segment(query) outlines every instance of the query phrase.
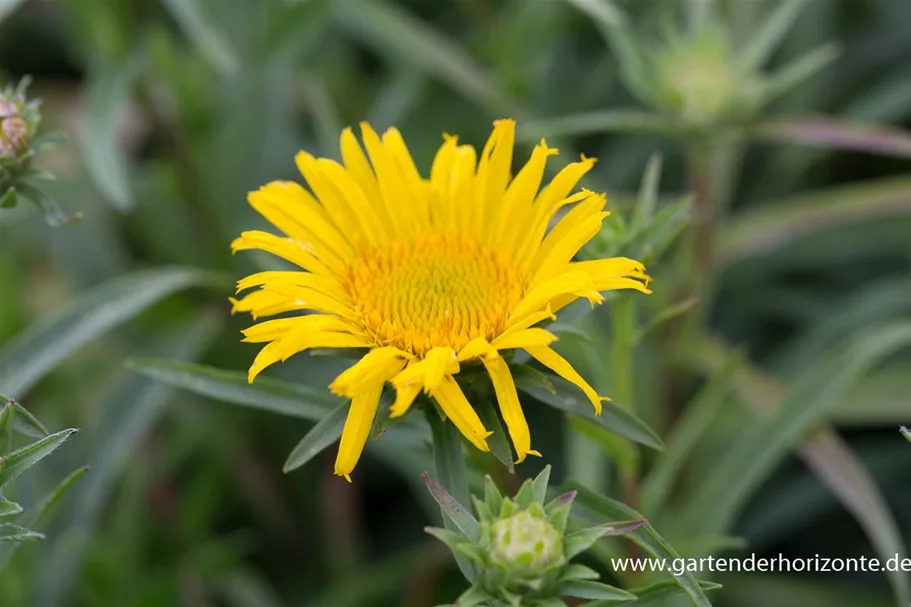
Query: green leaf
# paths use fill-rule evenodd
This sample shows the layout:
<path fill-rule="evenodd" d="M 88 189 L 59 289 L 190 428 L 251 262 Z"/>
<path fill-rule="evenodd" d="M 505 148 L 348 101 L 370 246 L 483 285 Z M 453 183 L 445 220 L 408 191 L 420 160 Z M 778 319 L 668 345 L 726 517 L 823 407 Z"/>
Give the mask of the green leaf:
<path fill-rule="evenodd" d="M 215 70 L 226 76 L 233 76 L 238 73 L 240 66 L 238 55 L 227 36 L 214 27 L 215 20 L 208 14 L 202 0 L 163 0 L 164 4 L 186 35 L 198 49 L 200 53 Z"/>
<path fill-rule="evenodd" d="M 588 599 L 596 599 L 615 603 L 619 602 L 636 601 L 636 596 L 628 592 L 599 582 L 587 580 L 574 580 L 559 584 L 556 591 L 559 595 Z"/>
<path fill-rule="evenodd" d="M 667 249 L 688 224 L 691 218 L 691 199 L 683 198 L 661 209 L 645 227 L 633 234 L 629 242 L 625 243 L 618 253 L 642 261 L 647 265 L 656 259 L 660 258 Z"/>
<path fill-rule="evenodd" d="M 9 401 L 5 401 L 5 403 L 0 411 L 0 454 L 5 453 L 10 447 L 12 439 L 13 426 L 15 414 L 13 406 Z"/>
<path fill-rule="evenodd" d="M 290 472 L 304 465 L 321 452 L 340 439 L 350 407 L 350 403 L 346 401 L 339 405 L 310 429 L 289 455 L 283 467 L 285 473 Z"/>
<path fill-rule="evenodd" d="M 477 542 L 480 537 L 480 526 L 478 522 L 470 512 L 438 483 L 425 472 L 422 477 L 431 495 L 440 507 L 445 519 L 452 522 L 457 530 L 466 536 L 471 542 Z"/>
<path fill-rule="evenodd" d="M 10 542 L 39 541 L 45 539 L 44 535 L 27 529 L 18 525 L 11 523 L 0 523 L 0 542 Z"/>
<path fill-rule="evenodd" d="M 677 596 L 683 593 L 682 588 L 672 581 L 663 581 L 644 587 L 632 589 L 629 591 L 637 597 L 636 607 L 662 607 L 668 604 L 667 599 Z M 716 583 L 705 581 L 699 581 L 699 585 L 704 592 L 720 589 L 722 586 Z M 593 603 L 585 607 L 601 607 L 600 603 Z"/>
<path fill-rule="evenodd" d="M 460 607 L 475 607 L 488 604 L 495 599 L 482 588 L 478 586 L 473 586 L 459 596 L 455 604 Z"/>
<path fill-rule="evenodd" d="M 25 0 L 0 0 L 0 24 L 20 6 Z"/>
<path fill-rule="evenodd" d="M 510 473 L 514 473 L 513 453 L 508 439 L 508 435 L 503 426 L 501 420 L 490 399 L 486 397 L 479 397 L 474 400 L 475 409 L 485 428 L 494 433 L 486 439 L 493 455 L 508 469 Z"/>
<path fill-rule="evenodd" d="M 830 149 L 842 149 L 868 152 L 875 154 L 907 158 L 911 157 L 911 132 L 897 127 L 852 123 L 821 116 L 806 116 L 797 118 L 783 119 L 759 124 L 750 128 L 747 133 L 753 139 L 799 144 Z"/>
<path fill-rule="evenodd" d="M 841 46 L 835 43 L 828 43 L 811 51 L 787 64 L 769 77 L 762 85 L 761 93 L 762 97 L 762 103 L 766 104 L 786 94 L 799 85 L 808 80 L 833 62 L 841 53 Z"/>
<path fill-rule="evenodd" d="M 741 213 L 720 229 L 717 253 L 722 264 L 730 264 L 741 259 L 765 256 L 773 251 L 786 250 L 792 243 L 815 233 L 865 221 L 905 216 L 911 212 L 911 177 L 896 177 L 834 188 L 791 197 L 777 202 L 757 203 L 754 211 Z"/>
<path fill-rule="evenodd" d="M 613 3 L 608 0 L 565 0 L 574 6 L 579 10 L 587 15 L 597 24 L 602 27 L 621 27 L 628 24 L 626 16 Z"/>
<path fill-rule="evenodd" d="M 22 513 L 24 510 L 21 505 L 11 501 L 0 495 L 0 518 L 11 516 L 15 516 Z"/>
<path fill-rule="evenodd" d="M 566 569 L 561 576 L 561 580 L 565 581 L 574 580 L 596 580 L 601 576 L 598 572 L 591 568 L 580 564 L 571 564 Z"/>
<path fill-rule="evenodd" d="M 902 436 L 911 443 L 911 431 L 906 427 L 902 425 L 902 426 L 899 427 L 899 431 Z"/>
<path fill-rule="evenodd" d="M 65 308 L 33 325 L 18 335 L 0 351 L 0 392 L 10 397 L 19 397 L 68 356 L 104 333 L 145 310 L 172 293 L 194 286 L 213 282 L 213 275 L 196 269 L 174 267 L 137 271 L 114 279 L 70 301 Z"/>
<path fill-rule="evenodd" d="M 536 141 L 542 138 L 552 138 L 621 132 L 640 133 L 655 133 L 671 136 L 681 134 L 682 128 L 671 119 L 659 114 L 630 109 L 618 109 L 588 112 L 526 122 L 517 126 L 516 140 L 527 142 Z"/>
<path fill-rule="evenodd" d="M 502 495 L 490 475 L 485 475 L 484 480 L 484 502 L 487 507 L 494 516 L 498 514 L 501 508 L 503 500 Z"/>
<path fill-rule="evenodd" d="M 20 474 L 53 452 L 79 430 L 72 428 L 48 436 L 0 458 L 0 487 L 9 483 Z"/>
<path fill-rule="evenodd" d="M 87 85 L 84 126 L 80 135 L 84 161 L 88 172 L 104 197 L 119 211 L 130 211 L 134 204 L 129 184 L 128 169 L 128 155 L 119 148 L 118 128 L 130 101 L 130 92 L 138 71 L 138 63 L 133 59 L 119 62 L 109 62 L 97 65 L 90 73 Z"/>
<path fill-rule="evenodd" d="M 632 230 L 637 231 L 641 229 L 651 221 L 658 204 L 660 181 L 662 166 L 662 156 L 655 152 L 649 159 L 641 183 L 636 206 L 634 210 L 630 226 Z"/>
<path fill-rule="evenodd" d="M 756 71 L 765 64 L 797 20 L 800 15 L 809 3 L 809 0 L 786 0 L 779 3 L 777 8 L 769 13 L 768 17 L 758 28 L 752 39 L 748 40 L 740 49 L 738 60 L 739 67 L 747 72 Z"/>
<path fill-rule="evenodd" d="M 545 500 L 551 473 L 551 466 L 547 464 L 532 482 L 532 488 L 536 502 L 543 505 Z"/>
<path fill-rule="evenodd" d="M 704 481 L 699 491 L 679 514 L 680 519 L 691 532 L 701 534 L 724 533 L 755 489 L 814 425 L 822 421 L 839 396 L 883 358 L 911 343 L 911 322 L 894 322 L 867 329 L 864 333 L 806 369 L 794 382 L 784 402 L 770 415 L 745 429 L 733 447 Z"/>
<path fill-rule="evenodd" d="M 323 419 L 327 413 L 335 409 L 343 401 L 328 390 L 278 380 L 263 376 L 256 379 L 255 384 L 248 384 L 246 372 L 223 370 L 200 364 L 152 358 L 135 358 L 127 361 L 126 366 L 144 375 L 173 387 L 187 390 L 196 394 L 220 401 L 313 421 Z"/>
<path fill-rule="evenodd" d="M 393 4 L 366 1 L 332 2 L 333 17 L 341 28 L 361 42 L 370 46 L 393 62 L 411 64 L 431 77 L 440 79 L 464 96 L 498 112 L 516 115 L 520 112 L 483 69 L 459 46 L 440 32 Z"/>
<path fill-rule="evenodd" d="M 639 513 L 619 502 L 597 494 L 582 486 L 571 483 L 571 487 L 577 491 L 577 516 L 582 516 L 587 512 L 586 521 L 597 523 L 644 519 Z M 650 524 L 646 525 L 626 536 L 654 557 L 670 562 L 680 557 L 674 550 L 656 531 Z M 689 572 L 679 576 L 673 576 L 674 581 L 696 607 L 712 607 L 696 579 Z"/>
<path fill-rule="evenodd" d="M 668 322 L 690 311 L 701 303 L 699 299 L 695 298 L 689 298 L 662 310 L 651 318 L 637 333 L 633 342 L 639 343 L 653 331 Z"/>
<path fill-rule="evenodd" d="M 587 528 L 568 534 L 565 539 L 565 547 L 564 552 L 567 558 L 570 559 L 589 549 L 593 544 L 601 538 L 629 534 L 639 529 L 648 523 L 645 519 L 625 521 L 609 523 Z"/>
<path fill-rule="evenodd" d="M 667 441 L 666 448 L 659 456 L 643 484 L 642 491 L 642 502 L 646 512 L 655 512 L 664 502 L 670 492 L 679 473 L 693 449 L 698 445 L 699 441 L 716 417 L 723 406 L 730 391 L 733 375 L 743 363 L 744 355 L 741 351 L 727 358 L 723 367 L 710 378 L 687 405 Z"/>
<path fill-rule="evenodd" d="M 565 380 L 555 375 L 545 374 L 558 391 L 556 395 L 551 394 L 536 384 L 527 382 L 523 373 L 514 377 L 518 389 L 539 401 L 560 410 L 591 421 L 601 426 L 607 430 L 659 451 L 664 447 L 661 439 L 647 424 L 630 412 L 611 402 L 603 402 L 603 413 L 599 416 L 594 413 L 591 403 L 581 395 L 577 396 L 578 388 Z"/>
<path fill-rule="evenodd" d="M 897 555 L 903 560 L 907 555 L 900 528 L 875 480 L 865 466 L 862 460 L 852 453 L 848 445 L 831 428 L 820 432 L 812 439 L 801 446 L 800 451 L 803 460 L 847 508 L 862 527 L 874 546 L 879 557 L 885 561 Z M 911 604 L 911 582 L 903 572 L 893 571 L 887 572 L 898 605 Z"/>
<path fill-rule="evenodd" d="M 1 198 L 0 199 L 0 208 L 12 208 L 16 206 L 17 202 L 17 192 L 14 186 L 9 186 Z"/>
<path fill-rule="evenodd" d="M 82 214 L 77 212 L 71 216 L 66 215 L 59 206 L 54 198 L 47 194 L 42 190 L 24 182 L 19 182 L 17 185 L 19 198 L 26 198 L 36 205 L 42 211 L 46 223 L 54 227 L 63 227 L 76 223 L 82 219 Z"/>

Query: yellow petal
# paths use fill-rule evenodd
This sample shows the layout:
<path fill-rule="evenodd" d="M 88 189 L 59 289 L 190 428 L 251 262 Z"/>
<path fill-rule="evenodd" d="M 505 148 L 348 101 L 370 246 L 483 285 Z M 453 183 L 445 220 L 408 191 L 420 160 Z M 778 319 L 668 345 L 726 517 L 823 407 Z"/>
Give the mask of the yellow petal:
<path fill-rule="evenodd" d="M 498 350 L 513 349 L 521 348 L 526 349 L 530 347 L 541 346 L 546 346 L 557 340 L 557 336 L 542 328 L 529 328 L 502 335 L 495 339 L 490 344 Z"/>
<path fill-rule="evenodd" d="M 290 239 L 284 238 L 265 232 L 254 230 L 242 232 L 241 236 L 233 241 L 231 245 L 232 251 L 255 249 L 262 250 L 287 260 L 312 273 L 327 276 L 334 276 L 305 244 Z"/>
<path fill-rule="evenodd" d="M 495 357 L 499 355 L 496 349 L 483 337 L 479 337 L 470 341 L 458 352 L 458 361 L 464 361 L 484 356 L 493 356 Z"/>
<path fill-rule="evenodd" d="M 569 263 L 582 247 L 600 231 L 603 219 L 609 213 L 601 213 L 582 219 L 574 226 L 560 239 L 556 240 L 545 256 L 541 258 L 529 286 L 533 288 L 562 271 L 565 271 Z"/>
<path fill-rule="evenodd" d="M 492 381 L 501 413 L 516 450 L 517 458 L 517 463 L 521 463 L 530 451 L 530 434 L 527 422 L 523 413 L 513 380 L 507 364 L 500 356 L 495 357 L 483 357 L 482 361 Z"/>
<path fill-rule="evenodd" d="M 242 331 L 245 337 L 243 342 L 256 343 L 278 340 L 294 330 L 303 327 L 316 331 L 350 331 L 353 327 L 338 317 L 320 314 L 310 314 L 310 315 L 270 320 L 252 326 Z"/>
<path fill-rule="evenodd" d="M 446 377 L 431 393 L 447 416 L 465 437 L 471 443 L 480 450 L 486 452 L 490 450 L 485 439 L 493 433 L 487 431 L 455 380 L 451 377 Z"/>
<path fill-rule="evenodd" d="M 513 323 L 523 319 L 531 313 L 537 313 L 556 297 L 569 293 L 579 296 L 585 296 L 594 302 L 599 303 L 603 299 L 595 288 L 594 282 L 586 272 L 577 271 L 563 273 L 537 285 L 527 292 L 511 312 L 507 326 L 512 327 Z"/>
<path fill-rule="evenodd" d="M 429 350 L 422 360 L 413 363 L 393 378 L 393 383 L 396 387 L 413 385 L 417 385 L 430 391 L 437 387 L 445 375 L 451 375 L 459 372 L 459 365 L 455 353 L 450 347 L 434 347 Z"/>
<path fill-rule="evenodd" d="M 362 390 L 376 382 L 381 384 L 395 375 L 404 367 L 410 355 L 394 347 L 374 348 L 356 363 L 341 373 L 329 387 L 337 395 L 353 396 Z"/>
<path fill-rule="evenodd" d="M 543 365 L 549 368 L 563 378 L 579 387 L 586 395 L 590 400 L 595 410 L 596 414 L 600 415 L 602 409 L 601 401 L 610 399 L 599 396 L 595 390 L 577 373 L 570 363 L 548 346 L 526 347 L 526 351 Z"/>
<path fill-rule="evenodd" d="M 521 218 L 527 217 L 532 211 L 532 204 L 538 192 L 544 172 L 546 163 L 548 157 L 557 154 L 557 150 L 548 147 L 543 140 L 534 149 L 530 159 L 520 170 L 508 187 L 503 199 L 495 224 L 492 242 L 506 250 L 512 250 L 516 238 L 522 239 L 528 235 L 520 230 Z"/>
<path fill-rule="evenodd" d="M 353 396 L 351 404 L 342 433 L 335 465 L 335 474 L 343 477 L 350 482 L 350 475 L 360 458 L 376 414 L 383 383 L 379 382 L 368 386 Z"/>
<path fill-rule="evenodd" d="M 264 271 L 247 276 L 237 282 L 237 292 L 257 286 L 273 284 L 280 284 L 310 288 L 343 302 L 348 302 L 352 297 L 344 290 L 335 277 L 321 276 L 307 272 L 293 271 Z"/>
<path fill-rule="evenodd" d="M 412 384 L 396 387 L 396 399 L 390 408 L 390 418 L 396 418 L 401 417 L 409 410 L 415 399 L 421 390 L 421 385 L 416 383 Z"/>
<path fill-rule="evenodd" d="M 254 360 L 248 372 L 248 383 L 252 384 L 260 372 L 269 366 L 281 360 L 281 348 L 279 342 L 272 342 L 263 347 Z"/>

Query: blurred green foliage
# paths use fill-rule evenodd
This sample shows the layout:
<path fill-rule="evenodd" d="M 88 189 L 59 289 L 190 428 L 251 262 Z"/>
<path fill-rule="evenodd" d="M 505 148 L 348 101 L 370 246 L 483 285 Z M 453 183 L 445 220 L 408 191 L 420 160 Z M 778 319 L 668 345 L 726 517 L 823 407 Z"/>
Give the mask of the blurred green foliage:
<path fill-rule="evenodd" d="M 87 463 L 93 470 L 59 502 L 60 512 L 42 544 L 23 545 L 0 578 L 0 604 L 7 606 L 425 606 L 452 601 L 465 587 L 447 551 L 421 532 L 440 515 L 418 477 L 431 466 L 426 427 L 418 418 L 370 445 L 358 481 L 350 486 L 332 476 L 331 454 L 302 449 L 310 463 L 283 477 L 281 465 L 317 420 L 339 404 L 323 389 L 346 362 L 330 356 L 297 356 L 249 388 L 242 381 L 255 349 L 238 341 L 242 321 L 228 317 L 231 280 L 275 262 L 230 257 L 228 244 L 238 231 L 263 224 L 244 202 L 245 193 L 272 179 L 294 178 L 293 153 L 299 149 L 336 157 L 340 129 L 366 118 L 378 129 L 397 124 L 424 172 L 444 130 L 478 146 L 496 117 L 516 117 L 526 149 L 544 135 L 571 161 L 579 151 L 600 159 L 586 186 L 607 191 L 613 216 L 585 254 L 643 257 L 655 279 L 651 298 L 618 297 L 593 312 L 583 305 L 560 315 L 560 349 L 617 407 L 598 422 L 578 415 L 529 370 L 524 387 L 532 431 L 558 482 L 577 482 L 586 525 L 648 516 L 650 532 L 598 543 L 586 561 L 608 582 L 627 589 L 665 583 L 667 577 L 609 571 L 610 556 L 673 549 L 682 556 L 745 554 L 842 557 L 905 554 L 911 520 L 910 452 L 893 428 L 911 418 L 911 328 L 911 138 L 910 3 L 893 0 L 835 0 L 827 2 L 516 0 L 404 1 L 31 0 L 0 2 L 0 67 L 5 85 L 33 75 L 29 96 L 42 97 L 43 129 L 71 132 L 71 142 L 38 156 L 36 166 L 59 177 L 41 187 L 69 213 L 83 212 L 82 223 L 54 230 L 31 204 L 0 211 L 0 394 L 17 399 L 51 428 L 81 427 L 80 437 L 15 481 L 5 498 L 34 505 L 74 468 Z M 709 595 L 715 606 L 908 605 L 909 580 L 901 574 L 739 574 L 697 575 L 725 586 Z M 523 463 L 512 477 L 496 459 L 471 454 L 471 483 L 487 470 L 508 494 L 543 464 Z"/>

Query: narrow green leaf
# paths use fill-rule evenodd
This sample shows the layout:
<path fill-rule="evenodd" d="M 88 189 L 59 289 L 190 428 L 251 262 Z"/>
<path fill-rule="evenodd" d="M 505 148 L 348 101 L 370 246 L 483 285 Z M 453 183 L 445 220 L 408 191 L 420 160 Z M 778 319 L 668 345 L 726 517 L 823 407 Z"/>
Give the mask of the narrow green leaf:
<path fill-rule="evenodd" d="M 20 6 L 25 0 L 0 0 L 0 24 Z"/>
<path fill-rule="evenodd" d="M 649 159 L 641 183 L 636 206 L 634 210 L 631 225 L 631 230 L 639 230 L 649 223 L 652 219 L 658 204 L 660 181 L 662 166 L 662 156 L 655 152 Z"/>
<path fill-rule="evenodd" d="M 911 157 L 911 132 L 895 127 L 851 123 L 820 116 L 809 116 L 800 118 L 782 119 L 757 125 L 749 129 L 748 134 L 751 138 L 763 140 L 793 143 L 831 149 L 842 149 L 868 152 L 876 154 L 906 158 Z"/>
<path fill-rule="evenodd" d="M 701 303 L 699 299 L 695 298 L 689 298 L 663 310 L 651 318 L 637 333 L 634 342 L 639 343 L 652 332 L 666 323 L 683 315 L 696 307 Z"/>
<path fill-rule="evenodd" d="M 79 430 L 72 428 L 48 436 L 0 458 L 0 487 L 9 483 L 20 474 L 37 463 L 57 449 L 71 436 Z"/>
<path fill-rule="evenodd" d="M 431 495 L 440 507 L 446 519 L 452 522 L 457 530 L 464 534 L 470 541 L 477 542 L 480 537 L 480 526 L 478 522 L 465 506 L 458 501 L 429 475 L 425 473 L 422 477 Z"/>
<path fill-rule="evenodd" d="M 785 0 L 780 2 L 775 10 L 770 12 L 767 18 L 757 29 L 756 34 L 741 47 L 738 59 L 739 66 L 746 71 L 756 71 L 765 64 L 797 20 L 800 15 L 809 3 L 809 0 Z"/>
<path fill-rule="evenodd" d="M 536 141 L 542 138 L 554 138 L 609 133 L 627 132 L 638 133 L 654 133 L 672 136 L 680 134 L 682 130 L 680 126 L 672 120 L 662 115 L 633 109 L 617 109 L 596 111 L 526 122 L 517 126 L 517 140 L 527 142 Z"/>
<path fill-rule="evenodd" d="M 560 579 L 565 581 L 574 580 L 599 580 L 600 574 L 592 568 L 580 564 L 571 564 L 566 569 Z"/>
<path fill-rule="evenodd" d="M 814 438 L 800 446 L 800 452 L 803 460 L 848 509 L 863 528 L 880 558 L 884 562 L 898 554 L 901 561 L 908 556 L 904 545 L 900 528 L 875 480 L 860 458 L 855 455 L 833 429 L 826 429 L 816 434 Z M 898 605 L 911 604 L 911 581 L 903 572 L 889 571 L 888 575 Z"/>
<path fill-rule="evenodd" d="M 0 518 L 14 516 L 21 514 L 24 510 L 21 505 L 11 501 L 0 495 Z"/>
<path fill-rule="evenodd" d="M 602 414 L 598 416 L 594 413 L 591 403 L 582 395 L 576 396 L 577 387 L 555 375 L 546 374 L 548 378 L 557 389 L 557 395 L 551 394 L 537 385 L 525 381 L 524 375 L 517 375 L 515 379 L 517 388 L 537 400 L 560 410 L 594 422 L 607 430 L 659 451 L 664 447 L 661 439 L 647 424 L 630 412 L 611 402 L 604 402 Z"/>
<path fill-rule="evenodd" d="M 493 432 L 487 439 L 491 452 L 510 472 L 514 474 L 514 467 L 513 454 L 508 437 L 500 418 L 490 399 L 486 397 L 477 397 L 474 402 L 475 408 L 485 428 Z"/>
<path fill-rule="evenodd" d="M 560 595 L 588 599 L 595 599 L 614 603 L 632 601 L 636 601 L 636 596 L 628 592 L 599 582 L 587 580 L 574 580 L 559 584 L 557 590 Z"/>
<path fill-rule="evenodd" d="M 786 250 L 791 243 L 815 233 L 865 221 L 904 216 L 911 212 L 911 177 L 897 177 L 844 186 L 796 196 L 779 201 L 755 205 L 755 211 L 741 213 L 720 229 L 717 253 L 723 264 L 730 264 L 741 259 L 765 256 L 771 251 Z"/>
<path fill-rule="evenodd" d="M 688 224 L 691 218 L 691 199 L 683 198 L 661 209 L 646 226 L 634 234 L 630 241 L 624 244 L 618 253 L 642 261 L 647 265 L 662 255 Z"/>
<path fill-rule="evenodd" d="M 0 411 L 0 454 L 4 453 L 9 449 L 12 442 L 12 436 L 15 413 L 12 404 L 7 400 Z"/>
<path fill-rule="evenodd" d="M 459 596 L 455 604 L 460 607 L 476 607 L 489 604 L 494 598 L 481 587 L 479 586 L 473 586 Z"/>
<path fill-rule="evenodd" d="M 787 64 L 770 76 L 762 85 L 762 103 L 767 104 L 790 92 L 794 88 L 808 80 L 836 60 L 841 53 L 841 46 L 835 43 L 828 43 L 811 51 Z"/>
<path fill-rule="evenodd" d="M 899 429 L 901 435 L 905 437 L 910 443 L 911 441 L 911 430 L 910 430 L 906 427 L 902 425 Z"/>
<path fill-rule="evenodd" d="M 114 279 L 72 300 L 65 308 L 33 325 L 18 335 L 0 351 L 0 392 L 11 398 L 19 397 L 68 356 L 104 333 L 145 310 L 168 295 L 195 285 L 213 282 L 213 275 L 196 269 L 173 267 L 138 271 Z"/>
<path fill-rule="evenodd" d="M 551 473 L 551 466 L 547 464 L 532 482 L 532 487 L 536 502 L 543 505 L 545 500 Z"/>
<path fill-rule="evenodd" d="M 733 375 L 743 363 L 744 355 L 741 351 L 735 355 L 728 357 L 723 367 L 707 381 L 686 407 L 668 439 L 666 449 L 662 452 L 644 482 L 642 489 L 642 501 L 645 511 L 653 513 L 663 504 L 688 457 L 725 403 L 730 390 Z"/>
<path fill-rule="evenodd" d="M 87 87 L 84 126 L 79 136 L 86 168 L 104 198 L 120 211 L 130 211 L 134 204 L 128 178 L 128 156 L 119 147 L 118 127 L 130 101 L 130 93 L 139 67 L 134 59 L 120 62 L 110 62 L 97 65 L 90 73 Z"/>
<path fill-rule="evenodd" d="M 662 607 L 668 604 L 667 599 L 680 595 L 683 592 L 681 587 L 672 581 L 663 581 L 644 587 L 632 589 L 629 591 L 637 597 L 636 607 Z M 722 587 L 720 584 L 706 581 L 699 581 L 699 585 L 704 592 L 716 590 Z M 602 607 L 601 603 L 592 603 L 585 607 Z"/>
<path fill-rule="evenodd" d="M 40 421 L 19 403 L 13 400 L 9 400 L 15 412 L 13 420 L 13 426 L 15 430 L 23 434 L 32 438 L 42 438 L 48 436 L 50 433 Z M 0 396 L 0 401 L 7 400 Z"/>
<path fill-rule="evenodd" d="M 333 16 L 341 28 L 361 42 L 369 45 L 392 60 L 413 65 L 431 77 L 440 79 L 464 96 L 498 112 L 516 115 L 520 112 L 503 92 L 497 89 L 495 82 L 471 57 L 453 41 L 396 5 L 378 2 L 361 1 L 332 2 Z"/>
<path fill-rule="evenodd" d="M 14 186 L 9 186 L 6 190 L 4 194 L 0 198 L 0 208 L 12 208 L 16 206 L 18 202 L 17 192 Z"/>
<path fill-rule="evenodd" d="M 638 512 L 619 502 L 597 494 L 582 486 L 571 483 L 571 487 L 577 491 L 577 501 L 576 516 L 582 517 L 586 513 L 585 521 L 597 524 L 627 520 L 638 520 L 644 518 Z M 646 525 L 626 536 L 654 557 L 670 562 L 680 557 L 674 550 L 656 531 L 650 524 Z M 673 576 L 674 581 L 696 607 L 711 607 L 705 593 L 691 573 L 685 573 L 680 576 Z"/>
<path fill-rule="evenodd" d="M 228 37 L 214 27 L 215 20 L 207 12 L 206 8 L 201 0 L 163 0 L 164 4 L 190 40 L 196 45 L 200 53 L 215 70 L 226 76 L 233 76 L 238 73 L 240 66 L 240 60 Z"/>
<path fill-rule="evenodd" d="M 570 559 L 589 549 L 593 544 L 601 538 L 629 534 L 639 529 L 648 523 L 645 519 L 630 521 L 625 521 L 614 523 L 609 523 L 587 528 L 568 534 L 565 539 L 565 556 Z"/>
<path fill-rule="evenodd" d="M 608 0 L 565 0 L 574 6 L 579 10 L 587 15 L 601 27 L 621 27 L 627 25 L 627 21 L 626 17 L 613 3 Z"/>
<path fill-rule="evenodd" d="M 44 535 L 27 529 L 18 525 L 11 523 L 0 523 L 0 542 L 12 542 L 39 541 L 45 539 Z"/>
<path fill-rule="evenodd" d="M 842 393 L 883 358 L 911 343 L 911 322 L 895 322 L 868 329 L 861 335 L 805 370 L 795 381 L 786 399 L 771 415 L 746 429 L 733 448 L 705 480 L 699 491 L 679 514 L 680 519 L 691 532 L 703 534 L 725 533 L 739 510 L 755 489 L 813 426 L 823 420 L 828 411 Z"/>
<path fill-rule="evenodd" d="M 135 358 L 127 361 L 126 366 L 172 387 L 184 389 L 196 394 L 224 402 L 314 421 L 320 420 L 343 401 L 327 390 L 265 377 L 258 377 L 254 384 L 248 384 L 246 372 L 223 370 L 200 364 L 152 358 Z"/>
<path fill-rule="evenodd" d="M 340 439 L 348 413 L 351 404 L 347 401 L 340 404 L 311 428 L 292 451 L 288 457 L 283 467 L 285 473 L 290 472 L 304 465 L 321 452 Z"/>
<path fill-rule="evenodd" d="M 45 222 L 49 225 L 55 227 L 63 227 L 74 224 L 82 219 L 82 214 L 78 212 L 72 215 L 68 215 L 60 208 L 55 199 L 44 191 L 29 184 L 20 181 L 16 184 L 18 189 L 17 194 L 18 198 L 24 198 L 29 200 L 39 208 L 44 215 Z"/>
<path fill-rule="evenodd" d="M 490 475 L 485 475 L 484 480 L 484 502 L 487 507 L 494 515 L 498 514 L 501 508 L 503 499 L 502 495 Z"/>

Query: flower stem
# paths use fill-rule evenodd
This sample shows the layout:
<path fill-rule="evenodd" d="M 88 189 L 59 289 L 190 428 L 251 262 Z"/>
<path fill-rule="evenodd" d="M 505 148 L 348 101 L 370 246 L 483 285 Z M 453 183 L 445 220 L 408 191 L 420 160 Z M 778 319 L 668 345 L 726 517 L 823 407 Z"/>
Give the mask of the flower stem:
<path fill-rule="evenodd" d="M 632 298 L 622 293 L 611 305 L 612 341 L 610 356 L 612 387 L 612 396 L 618 405 L 631 411 L 635 410 L 632 381 L 632 359 L 637 323 L 635 304 Z M 632 442 L 624 439 L 620 445 L 625 456 L 616 458 L 623 497 L 624 501 L 633 507 L 638 507 L 639 488 L 638 484 L 638 450 Z"/>
<path fill-rule="evenodd" d="M 429 403 L 424 407 L 430 424 L 433 446 L 433 456 L 436 472 L 437 482 L 462 505 L 469 509 L 470 505 L 466 465 L 460 435 L 454 424 L 446 423 L 434 406 Z M 473 583 L 475 576 L 474 569 L 468 561 L 456 554 L 456 560 L 460 570 L 469 581 Z M 442 517 L 446 528 L 453 531 L 458 531 L 457 527 L 444 513 Z"/>

